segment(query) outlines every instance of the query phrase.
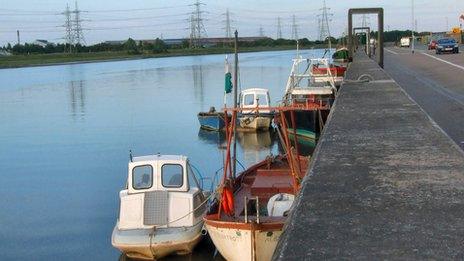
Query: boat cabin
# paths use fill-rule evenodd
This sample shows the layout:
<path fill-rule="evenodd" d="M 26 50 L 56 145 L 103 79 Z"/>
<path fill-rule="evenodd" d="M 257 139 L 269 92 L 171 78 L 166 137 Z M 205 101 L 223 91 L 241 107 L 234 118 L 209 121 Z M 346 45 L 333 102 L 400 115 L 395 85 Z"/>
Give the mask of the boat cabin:
<path fill-rule="evenodd" d="M 240 96 L 240 106 L 242 109 L 242 113 L 256 113 L 256 108 L 266 108 L 270 107 L 270 98 L 268 89 L 256 88 L 252 88 L 241 91 Z M 270 113 L 270 110 L 264 110 L 260 109 L 258 113 Z"/>
<path fill-rule="evenodd" d="M 204 202 L 205 198 L 188 160 L 186 156 L 168 155 L 151 155 L 147 156 L 133 157 L 128 166 L 128 171 L 127 186 L 124 190 L 120 191 L 120 208 L 118 228 L 122 230 L 125 229 L 140 229 L 155 227 L 182 227 L 192 226 L 201 221 L 206 208 Z"/>

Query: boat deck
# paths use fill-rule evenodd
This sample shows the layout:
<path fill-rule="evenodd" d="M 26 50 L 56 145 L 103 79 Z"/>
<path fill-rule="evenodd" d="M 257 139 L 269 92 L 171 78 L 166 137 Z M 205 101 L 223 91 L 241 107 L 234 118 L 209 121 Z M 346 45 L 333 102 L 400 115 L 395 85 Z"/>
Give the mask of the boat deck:
<path fill-rule="evenodd" d="M 279 156 L 271 161 L 264 161 L 256 165 L 243 174 L 237 177 L 236 182 L 237 189 L 234 194 L 234 214 L 232 217 L 222 213 L 220 219 L 224 221 L 230 221 L 243 222 L 245 218 L 245 208 L 247 204 L 246 199 L 254 201 L 248 203 L 248 211 L 249 221 L 256 217 L 256 203 L 255 198 L 258 197 L 259 203 L 259 209 L 261 220 L 271 222 L 279 222 L 286 219 L 286 217 L 267 217 L 267 203 L 272 196 L 279 193 L 295 194 L 295 190 L 293 184 L 293 178 L 287 160 Z M 299 175 L 301 180 L 306 173 L 309 158 L 305 157 L 300 157 L 301 171 Z"/>

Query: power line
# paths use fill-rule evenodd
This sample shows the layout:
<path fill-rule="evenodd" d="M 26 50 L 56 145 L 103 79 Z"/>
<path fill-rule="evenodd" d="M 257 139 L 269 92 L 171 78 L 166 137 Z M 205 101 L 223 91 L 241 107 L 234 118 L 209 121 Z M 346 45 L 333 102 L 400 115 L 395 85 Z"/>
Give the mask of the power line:
<path fill-rule="evenodd" d="M 239 8 L 235 7 L 231 10 L 233 11 L 237 11 L 238 13 L 242 13 L 246 12 L 251 13 L 254 15 L 259 14 L 280 14 L 287 13 L 285 14 L 304 13 L 311 13 L 311 12 L 315 13 L 320 9 L 303 9 L 299 8 L 296 10 L 277 10 L 279 11 L 273 10 L 266 10 L 262 8 L 258 9 L 260 10 L 253 9 Z M 218 8 L 225 8 L 225 6 L 223 5 L 218 5 L 218 1 L 214 2 L 216 3 L 207 4 L 210 6 L 215 6 Z"/>
<path fill-rule="evenodd" d="M 143 11 L 159 10 L 168 9 L 176 9 L 180 7 L 188 7 L 191 5 L 176 5 L 174 6 L 157 7 L 149 8 L 144 8 L 128 9 L 124 9 L 106 10 L 98 10 L 86 11 L 84 12 L 95 13 L 100 13 L 119 12 L 124 12 Z"/>
<path fill-rule="evenodd" d="M 331 44 L 330 37 L 331 36 L 329 26 L 329 21 L 331 21 L 331 19 L 329 17 L 333 16 L 333 14 L 327 12 L 331 9 L 326 7 L 326 2 L 327 1 L 323 0 L 323 8 L 320 9 L 322 12 L 320 16 L 320 23 L 319 36 L 319 40 L 324 41 L 328 38 L 329 38 L 329 48 L 331 48 Z"/>
<path fill-rule="evenodd" d="M 84 34 L 83 36 L 82 24 L 81 26 L 82 21 L 80 16 L 81 12 L 78 8 L 78 5 L 76 0 L 75 5 L 75 10 L 73 11 L 74 15 L 74 41 L 76 45 L 79 44 L 85 43 Z"/>
<path fill-rule="evenodd" d="M 231 22 L 229 9 L 226 9 L 225 17 L 226 16 L 224 23 L 225 21 L 225 36 L 227 39 L 231 39 L 232 37 Z"/>
<path fill-rule="evenodd" d="M 69 52 L 72 52 L 72 49 L 71 49 L 74 42 L 74 38 L 72 25 L 71 18 L 71 12 L 68 4 L 67 3 L 65 12 L 63 13 L 65 16 L 65 26 L 64 24 L 65 30 L 65 37 L 64 37 L 66 42 L 69 46 Z"/>
<path fill-rule="evenodd" d="M 191 47 L 196 48 L 198 48 L 202 46 L 202 38 L 206 36 L 206 31 L 203 23 L 204 19 L 202 17 L 203 11 L 201 11 L 201 5 L 206 5 L 198 0 L 196 0 L 196 1 L 193 5 L 195 10 L 191 13 L 190 22 L 191 31 L 190 38 Z"/>
<path fill-rule="evenodd" d="M 370 27 L 370 17 L 365 14 L 362 15 L 361 27 Z"/>
<path fill-rule="evenodd" d="M 264 30 L 262 26 L 263 25 L 260 25 L 259 30 L 259 36 L 261 37 L 265 37 Z"/>
<path fill-rule="evenodd" d="M 281 19 L 279 16 L 277 19 L 277 39 L 281 39 L 282 37 L 282 32 Z"/>
<path fill-rule="evenodd" d="M 296 22 L 296 18 L 294 14 L 292 17 L 292 38 L 293 40 L 297 40 L 299 39 L 298 36 L 298 26 Z"/>
<path fill-rule="evenodd" d="M 115 9 L 87 10 L 81 10 L 81 12 L 90 13 L 98 13 L 119 12 L 123 12 L 146 11 L 156 10 L 171 9 L 176 9 L 180 7 L 187 7 L 191 5 L 172 5 L 174 6 L 154 7 L 141 8 L 121 9 Z M 4 15 L 61 15 L 61 12 L 57 11 L 39 11 L 35 10 L 13 9 L 6 9 L 0 8 L 0 13 L 1 11 L 3 16 Z"/>
<path fill-rule="evenodd" d="M 189 15 L 191 13 L 183 13 L 181 14 L 160 15 L 158 16 L 138 17 L 120 18 L 96 19 L 90 19 L 89 21 L 95 22 L 116 21 L 124 21 L 141 20 L 156 19 L 161 18 L 172 17 Z"/>
<path fill-rule="evenodd" d="M 194 16 L 195 15 L 191 14 L 190 19 L 190 39 L 189 44 L 190 48 L 193 48 L 195 46 L 196 36 L 195 24 L 194 20 Z"/>

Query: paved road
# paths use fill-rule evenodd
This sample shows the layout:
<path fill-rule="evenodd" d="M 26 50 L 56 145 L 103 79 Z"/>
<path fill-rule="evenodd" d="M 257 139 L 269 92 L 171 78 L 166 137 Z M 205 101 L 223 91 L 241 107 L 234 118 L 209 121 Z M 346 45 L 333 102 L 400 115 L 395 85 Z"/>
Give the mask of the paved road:
<path fill-rule="evenodd" d="M 401 86 L 442 129 L 464 150 L 464 49 L 458 54 L 452 54 L 436 55 L 434 51 L 418 50 L 413 55 L 409 49 L 394 47 L 390 47 L 385 49 L 385 69 Z"/>

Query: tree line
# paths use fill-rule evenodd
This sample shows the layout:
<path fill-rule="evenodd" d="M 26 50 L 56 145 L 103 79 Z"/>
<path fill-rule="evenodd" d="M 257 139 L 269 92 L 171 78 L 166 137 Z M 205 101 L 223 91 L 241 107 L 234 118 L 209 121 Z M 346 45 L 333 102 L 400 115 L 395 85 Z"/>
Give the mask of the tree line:
<path fill-rule="evenodd" d="M 125 52 L 136 55 L 146 53 L 165 53 L 173 49 L 190 49 L 190 43 L 188 39 L 184 39 L 181 43 L 168 45 L 162 40 L 158 38 L 153 41 L 137 41 L 131 38 L 121 43 L 113 43 L 105 42 L 87 46 L 78 44 L 79 45 L 59 44 L 48 44 L 45 46 L 29 43 L 4 46 L 2 49 L 17 55 L 35 54 L 65 53 L 70 52 L 74 53 L 103 52 Z M 289 46 L 296 46 L 297 40 L 281 39 L 264 38 L 253 41 L 239 41 L 239 47 L 266 47 Z M 234 45 L 232 39 L 231 41 L 221 42 L 214 44 L 203 44 L 201 48 L 230 48 Z M 306 38 L 299 39 L 300 47 L 306 47 L 323 44 L 325 44 L 329 41 L 311 41 Z M 336 43 L 337 39 L 331 38 L 332 43 Z"/>
<path fill-rule="evenodd" d="M 181 43 L 168 45 L 161 39 L 157 38 L 153 41 L 138 41 L 131 38 L 121 43 L 109 43 L 105 42 L 92 45 L 78 45 L 61 44 L 48 44 L 44 46 L 29 43 L 12 45 L 9 43 L 1 49 L 14 54 L 36 54 L 65 53 L 70 52 L 74 53 L 105 52 L 125 52 L 136 55 L 146 53 L 165 53 L 172 49 L 187 49 L 191 47 L 188 39 L 184 39 Z M 297 40 L 283 39 L 262 38 L 254 41 L 239 41 L 239 46 L 244 47 L 267 47 L 290 46 L 296 46 Z M 384 42 L 397 42 L 402 36 L 411 36 L 411 30 L 401 31 L 396 30 L 392 31 L 384 32 Z M 327 44 L 329 39 L 322 41 L 312 41 L 307 38 L 303 38 L 298 41 L 301 48 Z M 234 44 L 230 41 L 201 47 L 202 48 L 230 48 Z M 331 36 L 331 44 L 338 44 L 346 43 L 346 37 L 336 39 Z M 376 37 L 378 32 L 371 32 L 371 36 Z M 419 35 L 424 34 L 428 34 L 428 32 L 417 34 Z"/>
<path fill-rule="evenodd" d="M 63 43 L 55 44 L 50 43 L 44 46 L 32 43 L 18 44 L 13 46 L 9 43 L 5 46 L 0 49 L 2 49 L 16 55 L 33 54 L 69 53 L 78 53 L 101 52 L 118 52 L 125 51 L 130 54 L 140 54 L 146 52 L 158 53 L 167 52 L 168 46 L 159 38 L 155 39 L 153 43 L 143 42 L 141 41 L 137 42 L 130 38 L 128 40 L 122 43 L 118 43 L 114 44 L 105 42 L 87 46 L 79 44 L 74 45 L 64 44 Z M 171 48 L 176 48 L 175 46 L 171 46 Z"/>

